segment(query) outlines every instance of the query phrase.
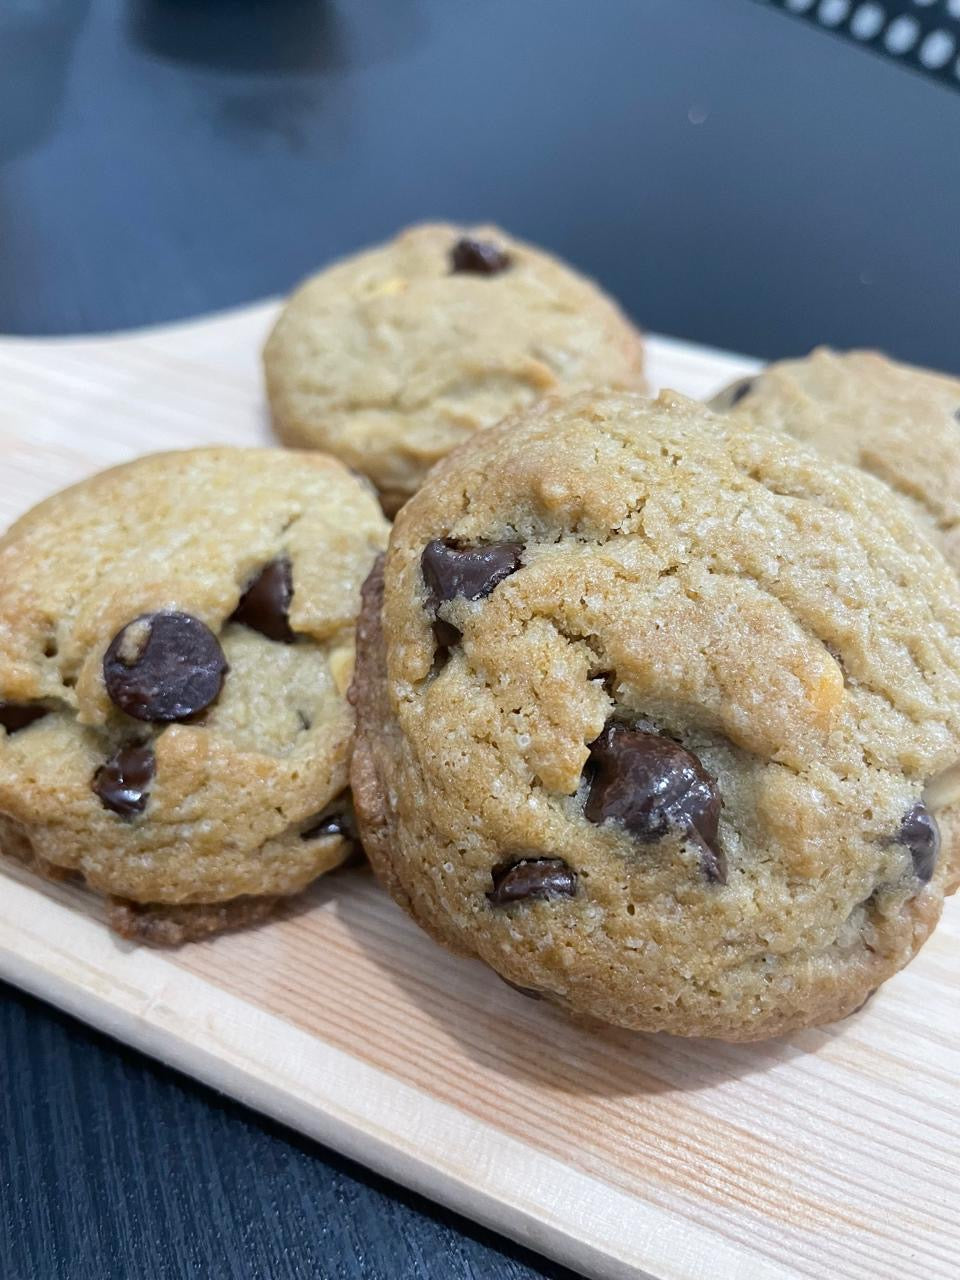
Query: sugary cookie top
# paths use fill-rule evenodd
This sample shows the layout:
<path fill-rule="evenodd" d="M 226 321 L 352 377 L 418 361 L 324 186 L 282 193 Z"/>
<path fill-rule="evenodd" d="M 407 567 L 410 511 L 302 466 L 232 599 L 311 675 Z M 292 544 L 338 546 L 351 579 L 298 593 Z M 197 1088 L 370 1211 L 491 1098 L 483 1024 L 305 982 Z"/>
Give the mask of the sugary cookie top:
<path fill-rule="evenodd" d="M 264 350 L 269 398 L 279 432 L 288 443 L 325 448 L 370 477 L 382 493 L 398 500 L 416 489 L 430 465 L 477 429 L 489 426 L 555 389 L 599 385 L 642 386 L 642 344 L 637 332 L 595 285 L 552 257 L 489 226 L 466 229 L 443 223 L 412 228 L 388 243 L 337 263 L 305 283 L 288 302 Z"/>
<path fill-rule="evenodd" d="M 324 852 L 299 837 L 344 788 L 352 717 L 344 696 L 353 662 L 353 631 L 361 584 L 387 531 L 373 493 L 333 459 L 268 450 L 220 448 L 147 457 L 92 478 L 41 503 L 0 538 L 0 727 L 0 816 L 32 844 L 34 855 L 81 872 L 100 888 L 141 901 L 215 901 L 243 894 L 286 892 L 311 878 Z"/>
<path fill-rule="evenodd" d="M 782 431 L 814 447 L 826 457 L 858 467 L 880 478 L 909 501 L 914 516 L 924 523 L 953 566 L 960 571 L 960 380 L 896 362 L 870 350 L 843 353 L 820 347 L 806 358 L 776 362 L 754 377 L 737 382 L 716 397 L 712 405 L 719 411 L 733 411 L 742 419 Z"/>
<path fill-rule="evenodd" d="M 443 462 L 396 520 L 384 569 L 380 708 L 361 716 L 359 757 L 373 761 L 393 853 L 385 855 L 420 918 L 456 945 L 469 945 L 508 978 L 614 1022 L 700 1033 L 745 1034 L 834 1010 L 886 977 L 895 952 L 903 964 L 935 918 L 942 877 L 935 824 L 923 801 L 924 785 L 960 759 L 960 592 L 948 566 L 878 482 L 849 468 L 829 465 L 790 441 L 665 392 L 656 403 L 625 393 L 550 402 L 473 440 Z"/>

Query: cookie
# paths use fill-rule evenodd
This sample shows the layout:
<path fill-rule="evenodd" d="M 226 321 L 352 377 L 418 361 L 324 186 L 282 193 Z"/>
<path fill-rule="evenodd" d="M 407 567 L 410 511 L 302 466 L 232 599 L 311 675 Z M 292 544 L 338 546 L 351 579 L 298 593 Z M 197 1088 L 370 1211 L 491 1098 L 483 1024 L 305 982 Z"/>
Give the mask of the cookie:
<path fill-rule="evenodd" d="M 374 482 L 390 515 L 419 487 L 431 465 L 467 437 L 549 393 L 598 385 L 642 387 L 643 350 L 640 336 L 615 305 L 596 286 L 554 258 L 489 226 L 467 229 L 444 223 L 412 227 L 390 242 L 341 261 L 304 283 L 287 303 L 267 343 L 264 356 L 267 391 L 276 430 L 286 444 L 327 450 Z"/>
<path fill-rule="evenodd" d="M 737 381 L 717 395 L 710 406 L 719 411 L 734 411 L 743 419 L 781 430 L 819 450 L 826 457 L 858 467 L 878 477 L 900 494 L 954 567 L 960 573 L 960 379 L 901 364 L 872 351 L 838 352 L 822 347 L 804 359 L 776 362 L 754 377 Z"/>
<path fill-rule="evenodd" d="M 715 397 L 710 407 L 790 434 L 833 460 L 844 462 L 876 475 L 898 494 L 955 570 L 960 574 L 960 379 L 903 364 L 871 351 L 838 352 L 821 347 L 805 358 L 774 363 L 755 376 L 734 382 Z M 945 844 L 960 849 L 960 769 L 937 784 L 938 818 Z M 954 890 L 960 882 L 960 856 L 947 888 Z"/>
<path fill-rule="evenodd" d="M 723 418 L 669 391 L 654 403 L 632 394 L 590 394 L 542 405 L 477 437 L 441 463 L 396 520 L 387 553 L 365 585 L 352 696 L 359 716 L 351 779 L 362 839 L 374 868 L 411 915 L 442 944 L 481 958 L 509 982 L 580 1015 L 634 1029 L 747 1041 L 842 1017 L 910 959 L 936 925 L 949 870 L 925 787 L 960 761 L 960 589 L 947 564 L 878 481 L 846 466 L 829 464 L 781 435 Z"/>
<path fill-rule="evenodd" d="M 353 662 L 353 632 L 362 584 L 388 527 L 372 492 L 332 458 L 273 450 L 220 448 L 152 456 L 98 475 L 41 503 L 0 538 L 0 848 L 45 874 L 76 874 L 110 899 L 111 918 L 120 933 L 147 941 L 176 942 L 261 917 L 273 901 L 295 893 L 348 857 L 353 841 L 346 777 L 354 717 L 345 697 Z"/>

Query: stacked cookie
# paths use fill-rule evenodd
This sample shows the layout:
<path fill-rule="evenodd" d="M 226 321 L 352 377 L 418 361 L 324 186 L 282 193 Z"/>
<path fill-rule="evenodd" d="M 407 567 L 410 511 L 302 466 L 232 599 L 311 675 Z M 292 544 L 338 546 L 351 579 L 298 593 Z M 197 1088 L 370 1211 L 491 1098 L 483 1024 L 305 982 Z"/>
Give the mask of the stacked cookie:
<path fill-rule="evenodd" d="M 46 501 L 14 525 L 0 543 L 0 780 L 0 848 L 50 875 L 74 873 L 110 897 L 110 921 L 120 933 L 146 941 L 172 943 L 263 917 L 278 896 L 295 892 L 350 854 L 352 819 L 345 794 L 353 718 L 344 699 L 353 666 L 353 629 L 360 586 L 388 530 L 373 494 L 333 458 L 271 450 L 220 448 L 148 457 L 97 476 Z"/>
<path fill-rule="evenodd" d="M 15 525 L 0 545 L 0 845 L 48 874 L 76 873 L 110 897 L 113 926 L 141 940 L 173 942 L 255 918 L 347 857 L 357 830 L 376 872 L 414 919 L 447 947 L 480 957 L 510 984 L 575 1014 L 627 1027 L 746 1040 L 844 1016 L 911 957 L 933 929 L 960 862 L 960 600 L 954 541 L 957 383 L 869 356 L 821 354 L 772 368 L 705 407 L 672 393 L 643 398 L 641 339 L 611 301 L 562 264 L 492 228 L 423 227 L 323 272 L 290 299 L 264 352 L 268 393 L 280 439 L 304 450 L 212 450 L 140 460 L 51 499 Z"/>
<path fill-rule="evenodd" d="M 548 391 L 603 382 L 640 385 L 643 346 L 636 331 L 594 286 L 546 255 L 490 229 L 467 236 L 452 227 L 427 226 L 328 271 L 291 300 L 266 351 L 268 382 L 280 434 L 286 442 L 325 446 L 333 453 L 218 449 L 146 458 L 97 477 L 42 503 L 0 539 L 0 849 L 50 876 L 75 874 L 107 896 L 110 923 L 124 936 L 167 945 L 253 921 L 351 855 L 356 834 L 346 781 L 354 715 L 347 701 L 361 586 L 389 532 L 369 476 L 390 508 L 414 490 L 431 462 L 468 434 Z"/>
<path fill-rule="evenodd" d="M 412 228 L 390 243 L 350 258 L 306 282 L 288 302 L 263 353 L 267 390 L 277 432 L 287 445 L 330 451 L 373 483 L 389 516 L 420 488 L 431 466 L 474 433 L 548 395 L 596 386 L 643 388 L 642 339 L 612 301 L 593 284 L 553 258 L 488 226 L 465 233 L 443 224 Z"/>

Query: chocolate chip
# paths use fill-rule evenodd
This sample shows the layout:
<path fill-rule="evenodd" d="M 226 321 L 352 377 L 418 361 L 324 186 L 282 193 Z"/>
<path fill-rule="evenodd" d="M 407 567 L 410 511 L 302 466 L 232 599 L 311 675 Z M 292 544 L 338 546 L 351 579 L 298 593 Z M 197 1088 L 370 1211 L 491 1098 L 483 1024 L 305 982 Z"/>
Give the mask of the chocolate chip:
<path fill-rule="evenodd" d="M 201 620 L 183 612 L 161 612 L 141 615 L 121 630 L 112 640 L 103 660 L 103 672 L 108 695 L 120 710 L 139 720 L 155 722 L 183 721 L 205 709 L 218 697 L 228 667 L 217 638 Z"/>
<path fill-rule="evenodd" d="M 115 755 L 99 768 L 94 775 L 92 786 L 105 808 L 123 816 L 130 816 L 143 812 L 147 802 L 149 786 L 155 774 L 155 760 L 153 748 L 149 745 L 129 745 L 120 748 Z"/>
<path fill-rule="evenodd" d="M 350 849 L 340 866 L 344 868 L 359 866 L 366 864 L 365 853 L 359 841 L 351 813 L 347 812 L 333 812 L 319 815 L 309 821 L 310 825 L 301 832 L 300 839 L 306 841 L 335 837 L 340 837 L 350 843 Z"/>
<path fill-rule="evenodd" d="M 743 379 L 729 387 L 726 392 L 724 397 L 727 407 L 731 409 L 741 402 L 752 390 L 755 383 L 756 379 L 751 377 Z"/>
<path fill-rule="evenodd" d="M 448 650 L 460 642 L 462 634 L 456 626 L 436 614 L 441 603 L 458 598 L 477 600 L 489 595 L 500 582 L 520 568 L 523 546 L 519 543 L 500 543 L 472 546 L 460 546 L 454 541 L 436 539 L 427 545 L 421 556 L 421 570 L 428 590 L 427 607 L 435 614 L 433 628 L 439 658 L 444 658 Z"/>
<path fill-rule="evenodd" d="M 530 899 L 550 899 L 556 897 L 574 897 L 577 891 L 577 874 L 561 859 L 527 858 L 500 863 L 492 870 L 493 890 L 486 895 L 488 899 L 494 906 L 504 906 L 510 903 Z"/>
<path fill-rule="evenodd" d="M 718 825 L 722 802 L 713 777 L 704 768 L 699 759 L 672 740 L 661 735 L 618 724 L 609 724 L 590 748 L 590 786 L 584 812 L 588 820 L 597 824 L 610 820 L 621 824 L 642 843 L 656 842 L 672 830 L 683 832 L 697 840 L 701 853 L 701 871 L 709 881 L 726 882 L 726 860 L 718 840 Z"/>
<path fill-rule="evenodd" d="M 935 818 L 923 802 L 917 802 L 904 817 L 896 840 L 909 850 L 913 861 L 914 873 L 921 882 L 927 882 L 931 879 L 935 869 L 940 847 L 940 833 Z"/>
<path fill-rule="evenodd" d="M 34 705 L 0 702 L 0 724 L 11 734 L 18 732 L 48 714 L 48 708 Z"/>
<path fill-rule="evenodd" d="M 504 580 L 521 568 L 522 543 L 510 542 L 461 546 L 452 540 L 435 539 L 427 545 L 421 556 L 421 569 L 429 593 L 428 602 L 435 610 L 440 603 L 459 598 L 475 601 L 487 596 Z"/>
<path fill-rule="evenodd" d="M 452 273 L 466 273 L 486 275 L 495 275 L 507 269 L 511 264 L 510 255 L 491 242 L 465 238 L 460 239 L 453 247 L 450 254 L 451 268 Z"/>
<path fill-rule="evenodd" d="M 697 833 L 700 838 L 700 870 L 705 879 L 713 883 L 726 884 L 728 871 L 726 856 L 719 843 L 708 843 L 698 831 Z"/>
<path fill-rule="evenodd" d="M 289 608 L 293 593 L 291 561 L 284 556 L 269 562 L 248 585 L 231 617 L 232 621 L 245 625 L 272 640 L 290 644 L 296 638 L 289 625 Z"/>
<path fill-rule="evenodd" d="M 319 815 L 314 819 L 309 820 L 311 824 L 301 832 L 300 838 L 305 841 L 335 836 L 339 836 L 350 839 L 355 839 L 355 833 L 352 822 L 346 814 L 338 812 Z"/>

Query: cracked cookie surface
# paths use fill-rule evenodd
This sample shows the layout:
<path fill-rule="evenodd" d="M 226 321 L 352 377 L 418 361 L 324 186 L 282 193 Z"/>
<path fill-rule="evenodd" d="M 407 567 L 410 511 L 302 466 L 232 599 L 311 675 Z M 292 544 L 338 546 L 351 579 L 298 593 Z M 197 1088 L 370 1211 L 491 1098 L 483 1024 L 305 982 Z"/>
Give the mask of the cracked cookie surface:
<path fill-rule="evenodd" d="M 337 263 L 305 282 L 288 301 L 266 345 L 264 357 L 268 395 L 277 432 L 285 443 L 327 450 L 374 481 L 387 511 L 394 512 L 419 486 L 431 465 L 471 434 L 553 392 L 596 386 L 642 387 L 642 341 L 637 331 L 598 287 L 556 259 L 489 226 L 470 229 L 430 223 L 407 230 L 392 241 Z"/>
<path fill-rule="evenodd" d="M 269 450 L 221 448 L 150 456 L 94 477 L 49 499 L 18 521 L 0 541 L 0 848 L 46 874 L 77 873 L 96 890 L 113 897 L 113 923 L 128 936 L 170 943 L 259 917 L 267 901 L 296 892 L 347 857 L 352 847 L 345 791 L 353 716 L 345 696 L 353 664 L 353 632 L 362 582 L 387 534 L 374 494 L 331 458 Z"/>
<path fill-rule="evenodd" d="M 719 412 L 734 412 L 743 420 L 786 432 L 831 459 L 856 466 L 882 480 L 902 496 L 956 571 L 960 572 L 960 379 L 906 365 L 871 351 L 838 352 L 821 347 L 802 359 L 775 362 L 753 377 L 736 382 L 717 395 L 710 405 Z"/>
<path fill-rule="evenodd" d="M 871 351 L 840 352 L 820 347 L 805 358 L 775 362 L 753 377 L 738 380 L 719 393 L 710 404 L 719 412 L 734 412 L 739 418 L 787 433 L 832 460 L 854 465 L 884 481 L 905 503 L 910 512 L 960 575 L 960 380 L 929 370 L 908 366 Z M 945 844 L 960 851 L 960 768 L 938 786 L 939 821 Z M 954 860 L 950 889 L 960 883 L 960 854 Z"/>
<path fill-rule="evenodd" d="M 350 775 L 362 838 L 374 868 L 414 918 L 446 946 L 480 956 L 509 982 L 579 1014 L 642 1030 L 749 1040 L 843 1016 L 912 957 L 937 922 L 950 868 L 924 788 L 960 760 L 960 590 L 945 561 L 879 483 L 769 432 L 725 418 L 670 392 L 654 403 L 624 392 L 547 403 L 479 436 L 441 463 L 396 520 L 387 553 L 365 585 L 353 690 L 359 725 Z"/>

